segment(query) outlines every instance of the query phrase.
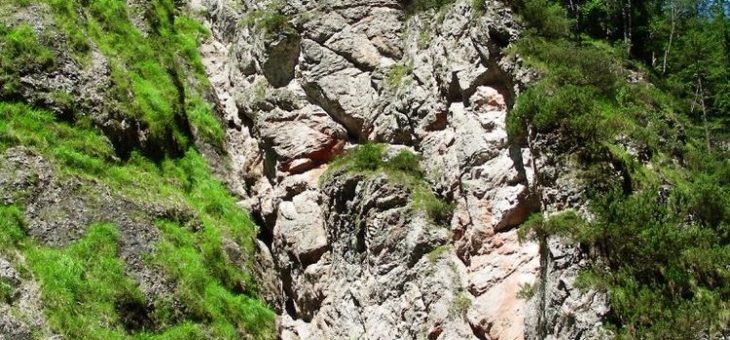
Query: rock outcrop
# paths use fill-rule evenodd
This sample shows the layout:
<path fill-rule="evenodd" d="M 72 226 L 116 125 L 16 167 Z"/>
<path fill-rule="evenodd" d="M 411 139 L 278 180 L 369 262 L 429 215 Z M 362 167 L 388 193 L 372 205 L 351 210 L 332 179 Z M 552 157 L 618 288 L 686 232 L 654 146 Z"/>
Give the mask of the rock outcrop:
<path fill-rule="evenodd" d="M 389 0 L 177 0 L 174 5 L 198 16 L 212 32 L 200 48 L 211 91 L 208 96 L 226 127 L 223 151 L 201 141 L 188 121 L 177 122 L 194 142 L 261 227 L 254 276 L 261 296 L 278 312 L 278 336 L 283 339 L 600 339 L 608 337 L 601 324 L 609 309 L 606 296 L 596 291 L 581 291 L 573 286 L 579 270 L 587 265 L 585 253 L 565 240 L 518 241 L 517 228 L 533 212 L 549 213 L 570 208 L 589 216 L 580 197 L 581 186 L 551 144 L 550 136 L 534 136 L 530 143 L 509 140 L 505 121 L 516 96 L 536 78 L 507 48 L 520 37 L 520 28 L 508 6 L 498 0 L 487 0 L 477 10 L 472 0 L 456 0 L 441 7 L 415 13 L 409 1 Z M 148 302 L 168 299 L 181 308 L 173 293 L 176 283 L 144 261 L 162 237 L 155 220 L 173 220 L 197 229 L 195 211 L 186 205 L 162 201 L 149 203 L 83 176 L 59 176 L 45 157 L 23 147 L 12 147 L 0 153 L 0 205 L 23 203 L 27 234 L 42 245 L 60 247 L 81 239 L 92 223 L 105 220 L 119 228 L 119 256 Z M 10 95 L 52 110 L 59 118 L 83 111 L 101 129 L 123 159 L 137 148 L 153 158 L 177 152 L 173 133 L 153 141 L 148 126 L 136 116 L 122 113 L 113 86 L 111 61 L 92 44 L 89 48 L 89 64 L 82 65 L 63 36 L 49 36 L 57 59 L 52 68 L 20 71 L 18 88 Z M 38 283 L 19 274 L 14 265 L 25 260 L 0 252 L 0 283 L 10 301 L 0 301 L 0 337 L 27 339 L 39 332 L 52 337 L 42 312 Z M 419 190 L 389 171 L 347 171 L 330 163 L 348 151 L 368 143 L 382 143 L 388 160 L 403 150 L 417 154 L 423 182 Z M 36 32 L 55 22 L 47 5 L 35 4 L 13 13 L 8 22 L 37 22 Z M 224 237 L 221 243 L 230 266 L 247 267 L 241 244 Z M 424 209 L 420 189 L 445 202 L 443 209 L 454 209 L 436 219 Z M 129 20 L 143 35 L 153 31 L 146 19 L 133 16 Z M 127 1 L 132 12 L 147 5 L 142 1 Z"/>
<path fill-rule="evenodd" d="M 268 299 L 280 314 L 280 336 L 285 339 L 359 338 L 376 339 L 409 338 L 448 339 L 601 338 L 601 319 L 607 312 L 605 295 L 573 289 L 572 282 L 583 261 L 580 250 L 554 239 L 542 247 L 536 242 L 518 242 L 516 229 L 532 212 L 568 208 L 549 194 L 557 180 L 542 188 L 544 156 L 534 144 L 530 147 L 509 141 L 505 127 L 506 117 L 515 97 L 535 76 L 505 50 L 520 34 L 509 8 L 500 2 L 487 0 L 482 13 L 474 9 L 471 1 L 460 1 L 423 13 L 412 13 L 407 4 L 394 0 L 354 1 L 221 1 L 195 0 L 189 5 L 211 28 L 212 36 L 201 49 L 220 111 L 228 125 L 226 146 L 233 169 L 227 180 L 264 228 L 262 237 L 280 279 L 280 295 Z M 454 205 L 453 217 L 446 223 L 438 223 L 413 209 L 414 192 L 385 173 L 367 174 L 328 170 L 328 162 L 355 145 L 374 142 L 387 144 L 389 150 L 407 148 L 421 155 L 421 165 L 431 191 Z M 525 289 L 539 292 L 531 298 L 524 293 Z M 577 185 L 562 192 L 580 191 Z"/>

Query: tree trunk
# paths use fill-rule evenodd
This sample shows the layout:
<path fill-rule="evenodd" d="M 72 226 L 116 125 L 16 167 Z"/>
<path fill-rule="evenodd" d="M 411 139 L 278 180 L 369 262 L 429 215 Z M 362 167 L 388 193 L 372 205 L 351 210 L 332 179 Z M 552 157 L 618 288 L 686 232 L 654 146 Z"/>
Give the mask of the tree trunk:
<path fill-rule="evenodd" d="M 710 151 L 711 149 L 710 135 L 707 117 L 707 113 L 706 108 L 704 96 L 705 96 L 701 78 L 698 78 L 698 87 L 700 98 L 700 102 L 703 114 L 702 114 L 704 126 L 706 142 L 707 150 Z"/>
<path fill-rule="evenodd" d="M 671 27 L 669 39 L 668 44 L 665 50 L 662 69 L 662 74 L 666 74 L 667 66 L 667 62 L 670 52 L 672 45 L 676 27 L 676 3 L 672 0 L 670 5 L 671 21 Z"/>
<path fill-rule="evenodd" d="M 632 36 L 632 4 L 631 0 L 622 0 L 621 3 L 621 9 L 623 25 L 623 32 L 624 42 L 626 46 L 627 50 L 627 54 L 631 54 Z"/>

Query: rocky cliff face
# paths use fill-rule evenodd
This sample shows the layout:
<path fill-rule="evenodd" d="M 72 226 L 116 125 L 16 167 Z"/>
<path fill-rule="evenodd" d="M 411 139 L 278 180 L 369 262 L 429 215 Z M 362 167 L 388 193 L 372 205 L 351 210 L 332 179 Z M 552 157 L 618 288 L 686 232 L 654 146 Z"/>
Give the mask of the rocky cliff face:
<path fill-rule="evenodd" d="M 14 135 L 0 138 L 0 207 L 17 205 L 17 221 L 2 225 L 23 228 L 33 246 L 64 249 L 82 240 L 96 222 L 111 223 L 119 232 L 107 243 L 135 287 L 109 303 L 119 316 L 108 323 L 126 335 L 182 324 L 209 338 L 221 334 L 266 338 L 270 312 L 242 296 L 251 293 L 244 277 L 252 275 L 260 294 L 278 314 L 276 332 L 281 339 L 595 339 L 608 337 L 600 325 L 609 308 L 604 294 L 574 288 L 577 273 L 586 263 L 585 254 L 565 240 L 519 241 L 516 228 L 533 212 L 553 213 L 570 207 L 588 216 L 580 197 L 582 185 L 560 155 L 559 136 L 532 135 L 530 141 L 510 141 L 504 124 L 515 98 L 536 77 L 507 51 L 521 33 L 510 9 L 501 2 L 459 0 L 431 9 L 395 0 L 258 1 L 240 0 L 189 0 L 167 4 L 127 0 L 128 21 L 115 32 L 137 32 L 125 38 L 171 40 L 155 13 L 169 13 L 167 30 L 179 29 L 171 13 L 193 13 L 211 32 L 200 47 L 201 59 L 182 60 L 176 46 L 165 59 L 148 50 L 150 60 L 113 53 L 122 46 L 108 44 L 93 18 L 84 32 L 98 36 L 78 52 L 71 35 L 61 33 L 70 16 L 99 15 L 97 7 L 62 11 L 43 2 L 0 6 L 3 25 L 31 24 L 27 30 L 44 38 L 55 61 L 5 70 L 0 62 L 0 98 L 35 105 L 68 122 L 86 123 L 102 130 L 105 139 L 73 140 L 75 131 L 65 124 L 38 141 Z M 0 237 L 0 287 L 11 292 L 0 300 L 0 338 L 54 337 L 59 326 L 43 312 L 48 299 L 24 256 L 33 252 Z M 182 272 L 168 269 L 157 256 L 161 244 L 172 253 L 166 263 L 178 263 L 173 253 L 186 251 L 189 266 L 216 266 L 217 273 L 195 275 L 195 283 L 216 288 L 216 298 L 251 308 L 230 317 L 200 301 Z M 255 247 L 241 225 L 249 220 L 234 211 L 229 195 L 215 192 L 216 202 L 201 202 L 205 190 L 220 190 L 187 147 L 198 150 L 262 228 Z M 225 126 L 225 140 L 217 146 L 214 133 L 192 117 L 202 101 L 211 101 Z M 153 164 L 125 165 L 119 158 L 142 157 L 157 158 L 172 156 L 184 159 L 161 166 L 196 178 L 169 178 Z M 342 157 L 365 149 L 378 151 L 365 170 L 348 167 Z M 387 168 L 373 165 L 417 153 L 417 164 Z M 156 92 L 145 77 L 155 74 L 155 63 L 160 63 L 158 78 L 169 83 L 170 90 Z M 56 151 L 45 138 L 54 134 L 74 145 Z M 93 144 L 92 157 L 83 158 L 76 145 Z M 0 119 L 22 116 L 2 107 Z M 256 257 L 252 272 L 247 249 L 255 248 Z M 169 106 L 169 117 L 157 117 L 154 113 Z M 103 170 L 111 164 L 119 166 L 111 176 Z M 178 36 L 176 41 L 196 40 L 188 36 Z M 55 126 L 52 117 L 42 123 Z M 85 165 L 84 171 L 67 171 Z"/>
<path fill-rule="evenodd" d="M 212 30 L 212 37 L 202 45 L 203 62 L 214 90 L 218 108 L 227 125 L 225 147 L 233 168 L 226 176 L 232 190 L 244 198 L 240 204 L 250 210 L 262 226 L 260 262 L 266 270 L 267 301 L 278 311 L 281 339 L 365 338 L 370 339 L 415 338 L 439 339 L 602 338 L 601 319 L 608 311 L 606 297 L 596 292 L 584 292 L 572 287 L 579 268 L 585 264 L 580 250 L 556 238 L 543 243 L 518 241 L 516 229 L 532 212 L 580 208 L 580 184 L 571 179 L 570 171 L 552 151 L 550 136 L 540 136 L 531 143 L 509 142 L 504 121 L 516 95 L 535 77 L 506 51 L 521 31 L 504 3 L 489 0 L 475 10 L 471 1 L 457 1 L 443 8 L 417 12 L 414 6 L 395 0 L 262 1 L 196 0 L 189 5 Z M 446 219 L 435 219 L 419 207 L 419 193 L 390 172 L 363 173 L 330 169 L 329 162 L 351 149 L 369 143 L 385 143 L 385 159 L 404 149 L 419 154 L 428 191 L 454 208 Z"/>

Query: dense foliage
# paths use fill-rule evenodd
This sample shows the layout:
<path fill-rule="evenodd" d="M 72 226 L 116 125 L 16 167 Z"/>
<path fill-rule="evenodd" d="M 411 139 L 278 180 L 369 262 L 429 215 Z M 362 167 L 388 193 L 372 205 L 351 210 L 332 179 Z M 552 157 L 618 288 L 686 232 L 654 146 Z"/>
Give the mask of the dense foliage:
<path fill-rule="evenodd" d="M 532 217 L 520 232 L 543 240 L 550 235 L 568 235 L 597 254 L 595 266 L 581 275 L 580 283 L 607 291 L 612 307 L 610 325 L 621 338 L 684 339 L 727 332 L 730 327 L 730 165 L 728 159 L 727 120 L 730 116 L 726 102 L 730 95 L 730 62 L 728 7 L 724 1 L 679 0 L 647 1 L 609 0 L 573 1 L 525 0 L 512 2 L 528 27 L 528 33 L 513 49 L 541 74 L 540 80 L 519 97 L 508 123 L 512 139 L 530 141 L 537 132 L 559 136 L 566 159 L 581 169 L 594 218 L 584 222 L 575 213 L 567 212 L 546 219 L 541 216 Z"/>

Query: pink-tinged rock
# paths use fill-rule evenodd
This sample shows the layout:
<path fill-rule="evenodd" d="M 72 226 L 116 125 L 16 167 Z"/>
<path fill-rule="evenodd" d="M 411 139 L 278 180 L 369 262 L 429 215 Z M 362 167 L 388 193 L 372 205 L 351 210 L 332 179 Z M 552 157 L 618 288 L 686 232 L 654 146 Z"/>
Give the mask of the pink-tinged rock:
<path fill-rule="evenodd" d="M 320 107 L 310 105 L 298 110 L 291 112 L 275 110 L 259 121 L 260 135 L 275 154 L 279 171 L 295 174 L 304 172 L 330 160 L 343 151 L 347 135 L 346 131 L 329 117 Z"/>
<path fill-rule="evenodd" d="M 533 242 L 521 244 L 517 240 L 516 230 L 506 233 L 494 235 L 502 240 L 493 243 L 500 245 L 487 254 L 473 257 L 469 271 L 470 291 L 476 295 L 476 302 L 470 317 L 470 321 L 475 324 L 488 325 L 488 336 L 493 339 L 524 339 L 524 315 L 528 307 L 526 299 L 518 296 L 524 285 L 533 285 L 538 278 L 539 266 L 539 246 Z"/>

